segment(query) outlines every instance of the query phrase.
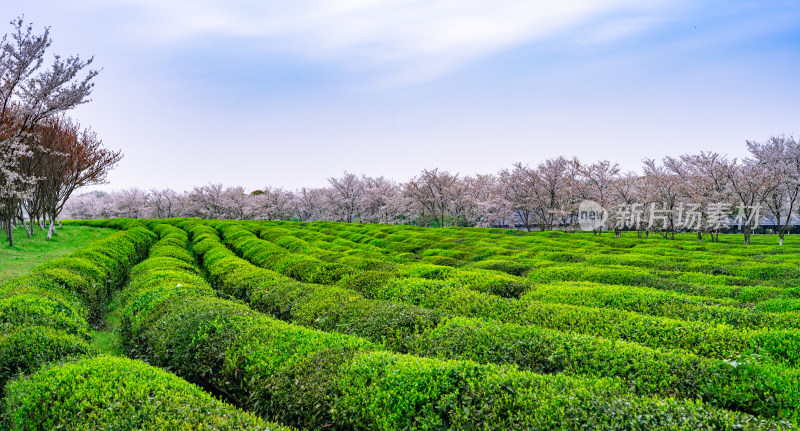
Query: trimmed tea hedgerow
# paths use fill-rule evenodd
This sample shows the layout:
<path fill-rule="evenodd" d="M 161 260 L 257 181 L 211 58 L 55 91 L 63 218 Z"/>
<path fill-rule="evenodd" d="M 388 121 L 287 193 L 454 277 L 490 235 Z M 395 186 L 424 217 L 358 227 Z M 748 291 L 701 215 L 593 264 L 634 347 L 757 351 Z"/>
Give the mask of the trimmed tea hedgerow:
<path fill-rule="evenodd" d="M 445 418 L 428 414 L 439 398 L 420 396 L 415 407 L 396 401 L 409 391 L 394 392 L 378 383 L 388 372 L 381 367 L 409 368 L 391 385 L 418 384 L 412 369 L 431 371 L 444 359 L 467 358 L 484 363 L 516 364 L 522 371 L 610 377 L 614 380 L 577 380 L 593 391 L 607 384 L 610 409 L 623 411 L 614 402 L 626 396 L 617 391 L 621 384 L 637 394 L 702 399 L 704 404 L 772 418 L 795 418 L 798 392 L 796 371 L 771 362 L 791 364 L 800 359 L 790 355 L 798 341 L 792 327 L 793 313 L 777 301 L 792 297 L 792 291 L 766 276 L 762 282 L 730 269 L 741 261 L 739 256 L 719 260 L 719 270 L 701 271 L 680 253 L 712 253 L 704 247 L 680 249 L 625 239 L 619 248 L 610 237 L 600 241 L 585 235 L 512 235 L 498 230 L 476 235 L 472 230 L 426 230 L 326 223 L 210 222 L 209 230 L 194 229 L 200 221 L 169 221 L 192 230 L 195 250 L 205 271 L 193 269 L 194 256 L 180 249 L 183 239 L 163 244 L 164 254 L 150 252 L 154 259 L 134 272 L 151 275 L 125 298 L 138 301 L 142 311 L 130 315 L 131 341 L 145 355 L 154 353 L 183 360 L 205 351 L 191 380 L 216 392 L 246 398 L 238 390 L 260 387 L 251 382 L 243 386 L 217 379 L 213 364 L 230 364 L 230 371 L 251 367 L 274 375 L 257 394 L 282 394 L 268 401 L 309 419 L 286 417 L 289 422 L 344 427 L 434 427 L 461 426 L 457 405 Z M 361 336 L 379 344 L 354 349 L 348 359 L 307 359 L 323 368 L 281 368 L 284 359 L 268 359 L 272 353 L 254 356 L 264 346 L 247 343 L 249 352 L 234 361 L 228 348 L 239 349 L 238 336 L 271 344 L 274 337 L 246 331 L 246 308 L 229 309 L 221 298 L 230 295 L 282 319 L 316 328 Z M 637 287 L 625 292 L 621 286 L 558 290 L 543 283 L 531 289 L 531 284 L 513 293 L 503 293 L 457 277 L 478 270 L 481 275 L 516 276 L 479 263 L 495 259 L 523 265 L 527 277 L 544 268 L 577 263 L 625 272 L 620 265 L 649 274 Z M 337 374 L 364 356 L 379 375 L 363 374 L 379 388 L 336 388 L 330 374 L 357 381 L 350 372 Z M 431 266 L 443 276 L 404 273 L 426 257 L 454 258 L 456 267 Z M 249 267 L 215 240 L 216 228 L 225 233 L 227 245 L 281 273 Z M 681 350 L 663 351 L 665 345 L 702 349 L 696 330 L 711 341 L 704 358 Z M 324 268 L 313 285 L 307 271 L 325 264 L 342 271 L 327 279 Z M 200 339 L 180 337 L 181 322 L 196 329 Z M 529 418 L 545 411 L 525 406 L 527 424 L 544 424 Z M 274 248 L 252 234 L 273 231 Z M 764 310 L 754 312 L 764 300 L 772 300 L 769 310 L 789 311 L 783 315 Z M 342 402 L 334 406 L 319 402 L 320 393 Z M 385 349 L 424 355 L 431 359 L 397 355 Z M 416 421 L 386 411 L 416 412 Z M 204 316 L 172 308 L 179 302 Z M 705 293 L 714 297 L 689 297 L 675 292 Z M 602 428 L 606 423 L 586 421 L 583 426 Z M 327 414 L 313 409 L 311 403 L 329 407 Z M 493 406 L 487 423 L 501 414 Z M 684 428 L 704 427 L 698 422 L 686 422 Z M 206 273 L 217 293 L 201 280 Z M 592 253 L 609 256 L 603 264 Z M 315 375 L 314 384 L 298 376 Z M 365 398 L 384 400 L 364 405 Z M 317 354 L 301 349 L 305 358 Z M 275 330 L 270 322 L 261 332 Z M 155 230 L 158 222 L 144 222 Z M 196 350 L 185 350 L 185 342 Z"/>
<path fill-rule="evenodd" d="M 549 284 L 541 284 L 525 293 L 523 299 L 554 303 L 617 309 L 655 316 L 666 317 L 683 320 L 725 324 L 744 329 L 800 329 L 800 315 L 793 313 L 780 314 L 757 311 L 741 307 L 739 303 L 730 300 L 692 296 L 654 289 L 620 285 L 610 285 L 587 282 L 560 282 Z"/>
<path fill-rule="evenodd" d="M 98 352 L 84 338 L 71 335 L 57 329 L 45 326 L 27 326 L 18 327 L 0 334 L 0 395 L 2 395 L 6 384 L 10 379 L 18 375 L 32 372 L 48 363 L 61 361 L 88 356 L 95 356 Z"/>
<path fill-rule="evenodd" d="M 634 344 L 537 328 L 475 319 L 449 318 L 422 308 L 384 301 L 368 300 L 356 294 L 333 287 L 304 284 L 268 270 L 258 268 L 236 256 L 219 242 L 213 229 L 200 225 L 191 229 L 203 252 L 201 260 L 215 287 L 221 291 L 247 300 L 252 307 L 282 319 L 307 326 L 362 336 L 381 343 L 392 350 L 451 359 L 456 358 L 471 359 L 486 363 L 511 363 L 532 371 L 548 373 L 561 372 L 623 378 L 636 393 L 703 399 L 715 405 L 770 417 L 795 417 L 795 407 L 800 401 L 800 376 L 796 371 L 744 361 L 736 367 L 725 361 L 702 358 L 683 352 L 661 352 Z"/>
<path fill-rule="evenodd" d="M 217 400 L 197 387 L 173 375 L 140 362 L 118 357 L 100 356 L 45 369 L 13 382 L 7 387 L 5 404 L 7 425 L 12 429 L 39 429 L 97 430 L 101 429 L 126 430 L 150 429 L 155 430 L 182 429 L 205 430 L 279 430 L 283 428 L 267 424 L 255 415 L 238 410 Z"/>
<path fill-rule="evenodd" d="M 709 424 L 716 426 L 776 426 L 749 416 L 718 410 L 690 401 L 660 400 L 626 396 L 616 383 L 602 380 L 577 380 L 564 377 L 543 376 L 492 366 L 466 362 L 425 359 L 393 354 L 357 338 L 305 329 L 270 319 L 243 306 L 211 296 L 203 286 L 195 297 L 184 289 L 181 294 L 170 294 L 169 290 L 187 287 L 170 279 L 156 294 L 147 289 L 148 299 L 140 304 L 151 317 L 141 316 L 136 306 L 125 311 L 136 317 L 129 333 L 138 338 L 153 362 L 167 364 L 178 373 L 215 389 L 264 416 L 277 418 L 284 422 L 315 428 L 329 425 L 361 429 L 432 428 L 462 428 L 478 422 L 491 429 L 514 429 L 571 424 L 570 427 L 622 426 L 632 421 L 655 428 Z M 146 279 L 146 272 L 137 275 Z"/>
<path fill-rule="evenodd" d="M 370 298 L 400 301 L 461 316 L 487 318 L 526 325 L 536 325 L 560 330 L 625 340 L 656 348 L 679 348 L 712 358 L 727 359 L 745 354 L 767 355 L 773 361 L 791 366 L 800 365 L 800 355 L 797 351 L 780 347 L 793 339 L 800 343 L 800 330 L 792 329 L 778 331 L 765 329 L 756 331 L 745 331 L 726 325 L 648 316 L 626 311 L 503 298 L 467 289 L 446 281 L 406 278 L 402 279 L 390 278 L 374 283 L 348 285 Z"/>
<path fill-rule="evenodd" d="M 3 399 L 0 414 L 0 429 L 60 429 L 83 430 L 108 429 L 122 430 L 151 429 L 280 429 L 266 424 L 258 418 L 222 403 L 181 379 L 140 362 L 99 355 L 97 350 L 88 343 L 88 308 L 102 306 L 93 292 L 111 292 L 126 278 L 128 267 L 145 256 L 154 236 L 136 223 L 131 230 L 114 234 L 58 261 L 68 263 L 59 268 L 50 264 L 36 270 L 30 275 L 14 279 L 0 288 L 0 395 Z M 97 284 L 87 287 L 88 280 Z"/>

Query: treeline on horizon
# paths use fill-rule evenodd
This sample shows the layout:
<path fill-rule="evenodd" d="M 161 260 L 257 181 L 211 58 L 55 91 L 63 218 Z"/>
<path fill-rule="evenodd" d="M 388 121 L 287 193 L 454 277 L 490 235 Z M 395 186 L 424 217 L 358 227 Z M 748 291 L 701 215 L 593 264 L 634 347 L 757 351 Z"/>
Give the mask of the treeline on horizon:
<path fill-rule="evenodd" d="M 669 239 L 682 230 L 697 232 L 699 241 L 707 234 L 713 239 L 727 226 L 711 223 L 716 219 L 738 218 L 746 243 L 760 216 L 768 217 L 782 243 L 793 217 L 797 215 L 800 190 L 800 143 L 791 136 L 774 136 L 762 142 L 746 141 L 751 157 L 739 160 L 711 152 L 644 160 L 641 172 L 623 172 L 618 164 L 607 160 L 589 163 L 563 157 L 548 159 L 534 166 L 518 163 L 495 174 L 465 176 L 438 169 L 426 170 L 406 182 L 398 183 L 382 177 L 370 177 L 346 172 L 340 178 L 328 178 L 328 187 L 291 190 L 269 187 L 249 192 L 241 186 L 228 187 L 218 184 L 199 186 L 185 192 L 163 189 L 142 190 L 135 188 L 107 193 L 94 192 L 72 197 L 65 207 L 65 217 L 80 219 L 123 217 L 143 218 L 196 217 L 200 218 L 329 221 L 447 226 L 514 227 L 530 230 L 576 229 L 576 212 L 581 201 L 592 200 L 612 212 L 616 208 L 658 209 L 660 216 L 656 221 L 611 218 L 607 226 L 618 234 L 624 230 L 636 230 L 645 235 L 655 231 Z M 694 208 L 696 226 L 686 227 L 684 209 Z"/>

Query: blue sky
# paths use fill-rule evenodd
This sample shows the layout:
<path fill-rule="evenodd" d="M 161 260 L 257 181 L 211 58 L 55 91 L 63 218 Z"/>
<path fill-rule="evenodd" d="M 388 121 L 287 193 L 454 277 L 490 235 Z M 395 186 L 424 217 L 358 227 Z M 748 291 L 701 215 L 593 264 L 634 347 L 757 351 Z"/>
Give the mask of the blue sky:
<path fill-rule="evenodd" d="M 181 190 L 213 182 L 255 189 L 268 185 L 290 188 L 321 186 L 344 170 L 406 181 L 424 168 L 436 167 L 465 174 L 492 173 L 518 162 L 536 164 L 549 156 L 576 156 L 585 161 L 608 159 L 618 161 L 625 169 L 638 170 L 642 158 L 711 150 L 737 157 L 746 156 L 745 139 L 762 140 L 775 133 L 800 135 L 800 1 L 592 1 L 446 0 L 239 1 L 73 0 L 24 2 L 0 0 L 0 7 L 8 21 L 21 13 L 38 28 L 51 26 L 54 53 L 92 55 L 101 69 L 92 101 L 71 114 L 97 131 L 106 144 L 126 154 L 103 189 L 170 187 Z"/>

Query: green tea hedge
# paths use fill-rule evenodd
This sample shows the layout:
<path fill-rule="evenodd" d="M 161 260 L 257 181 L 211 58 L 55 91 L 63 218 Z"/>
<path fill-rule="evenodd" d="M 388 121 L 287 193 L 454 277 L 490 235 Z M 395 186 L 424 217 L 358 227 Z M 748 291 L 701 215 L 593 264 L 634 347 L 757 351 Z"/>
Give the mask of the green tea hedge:
<path fill-rule="evenodd" d="M 279 419 L 283 422 L 314 428 L 333 426 L 360 429 L 422 429 L 479 427 L 489 429 L 519 429 L 563 427 L 577 429 L 587 427 L 630 427 L 632 423 L 641 428 L 748 427 L 774 427 L 778 425 L 740 414 L 714 409 L 692 401 L 661 400 L 627 396 L 617 384 L 602 380 L 580 380 L 555 376 L 542 376 L 499 367 L 460 361 L 444 361 L 393 354 L 358 338 L 310 330 L 270 319 L 243 306 L 211 296 L 203 289 L 194 297 L 187 290 L 178 295 L 169 293 L 170 288 L 179 289 L 186 286 L 169 280 L 155 295 L 148 289 L 148 299 L 125 311 L 133 316 L 130 333 L 139 339 L 154 363 L 168 364 L 173 370 L 216 390 L 266 417 Z M 137 274 L 146 280 L 147 273 Z"/>
<path fill-rule="evenodd" d="M 635 393 L 702 399 L 714 405 L 769 417 L 797 417 L 796 406 L 800 404 L 800 374 L 793 370 L 750 362 L 735 367 L 724 361 L 702 358 L 683 352 L 662 352 L 631 343 L 478 319 L 450 318 L 423 308 L 384 301 L 368 300 L 351 292 L 332 287 L 304 284 L 255 266 L 239 258 L 221 244 L 210 226 L 196 225 L 191 230 L 197 243 L 196 249 L 202 249 L 201 260 L 215 287 L 223 292 L 245 300 L 254 308 L 282 319 L 307 326 L 362 336 L 381 343 L 392 350 L 448 359 L 470 359 L 485 363 L 509 363 L 534 372 L 579 374 L 622 378 Z"/>
<path fill-rule="evenodd" d="M 156 429 L 273 429 L 251 414 L 244 413 L 220 402 L 179 378 L 140 362 L 98 355 L 98 351 L 87 342 L 89 309 L 93 306 L 97 317 L 106 304 L 98 302 L 126 279 L 129 267 L 145 256 L 155 236 L 137 223 L 127 223 L 131 230 L 119 232 L 57 261 L 64 264 L 60 267 L 51 263 L 34 270 L 33 274 L 15 279 L 0 288 L 0 385 L 2 408 L 0 415 L 0 429 L 60 429 L 83 430 L 108 429 L 123 430 Z"/>
<path fill-rule="evenodd" d="M 223 403 L 196 387 L 173 375 L 138 361 L 110 356 L 99 356 L 45 369 L 13 382 L 7 387 L 5 404 L 8 429 L 43 430 L 65 429 L 74 430 L 204 430 L 278 430 L 282 428 L 266 424 L 253 414 L 243 412 Z"/>

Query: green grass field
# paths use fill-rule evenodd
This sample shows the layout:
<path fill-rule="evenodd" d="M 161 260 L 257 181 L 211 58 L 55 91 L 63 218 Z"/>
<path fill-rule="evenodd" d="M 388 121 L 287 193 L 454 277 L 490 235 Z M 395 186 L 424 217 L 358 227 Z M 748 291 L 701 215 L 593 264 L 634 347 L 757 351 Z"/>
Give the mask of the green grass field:
<path fill-rule="evenodd" d="M 46 240 L 46 232 L 37 230 L 32 238 L 28 239 L 22 227 L 13 231 L 15 247 L 9 247 L 7 241 L 0 243 L 0 284 L 14 277 L 26 274 L 35 267 L 48 261 L 84 247 L 93 241 L 107 236 L 114 230 L 82 226 L 63 226 L 50 240 Z"/>
<path fill-rule="evenodd" d="M 207 429 L 260 429 L 266 420 L 301 429 L 795 429 L 800 421 L 800 243 L 792 235 L 781 248 L 773 236 L 756 236 L 751 246 L 743 246 L 739 235 L 721 236 L 721 243 L 698 242 L 689 234 L 673 240 L 576 233 L 349 224 L 181 219 L 159 220 L 79 221 L 84 229 L 115 228 L 110 235 L 65 256 L 49 260 L 0 287 L 0 384 L 6 388 L 8 428 L 128 429 L 182 426 Z M 56 415 L 32 414 L 45 399 Z M 114 375 L 131 375 L 124 386 L 113 384 Z M 95 410 L 78 425 L 68 419 Z M 128 399 L 124 414 L 114 399 Z M 67 362 L 39 372 L 42 364 Z"/>

